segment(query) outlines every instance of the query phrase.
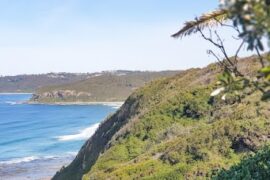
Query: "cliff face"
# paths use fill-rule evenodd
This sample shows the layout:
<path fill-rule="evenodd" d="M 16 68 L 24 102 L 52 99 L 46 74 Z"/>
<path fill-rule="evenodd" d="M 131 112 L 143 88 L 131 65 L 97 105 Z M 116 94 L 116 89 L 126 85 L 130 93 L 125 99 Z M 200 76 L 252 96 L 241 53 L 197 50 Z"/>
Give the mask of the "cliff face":
<path fill-rule="evenodd" d="M 79 100 L 84 99 L 89 99 L 91 97 L 91 93 L 87 92 L 78 92 L 74 90 L 56 90 L 49 92 L 45 92 L 38 94 L 34 94 L 32 98 L 30 99 L 34 102 L 37 102 L 42 99 L 46 99 L 50 100 L 57 99 L 75 99 Z"/>
<path fill-rule="evenodd" d="M 112 138 L 120 129 L 122 127 L 127 124 L 130 119 L 138 114 L 139 104 L 140 102 L 140 98 L 135 96 L 130 96 L 126 101 L 124 105 L 113 115 L 107 119 L 103 122 L 102 122 L 100 126 L 96 132 L 83 146 L 79 152 L 75 159 L 68 167 L 63 169 L 59 172 L 53 177 L 54 180 L 63 179 L 73 179 L 71 180 L 81 179 L 83 174 L 87 173 L 96 161 L 100 153 L 104 152 L 109 142 Z"/>
<path fill-rule="evenodd" d="M 270 110 L 269 102 L 264 102 L 260 100 L 261 93 L 248 88 L 240 100 L 230 94 L 225 102 L 219 96 L 211 100 L 209 96 L 215 87 L 217 75 L 221 72 L 217 65 L 213 64 L 203 69 L 192 69 L 184 71 L 173 77 L 152 82 L 139 89 L 129 97 L 121 109 L 102 123 L 94 135 L 84 145 L 73 162 L 67 167 L 58 172 L 53 179 L 57 180 L 96 179 L 184 179 L 209 178 L 223 168 L 228 168 L 239 162 L 243 156 L 256 151 L 270 140 Z M 254 57 L 243 59 L 239 64 L 240 71 L 253 77 L 258 66 Z"/>

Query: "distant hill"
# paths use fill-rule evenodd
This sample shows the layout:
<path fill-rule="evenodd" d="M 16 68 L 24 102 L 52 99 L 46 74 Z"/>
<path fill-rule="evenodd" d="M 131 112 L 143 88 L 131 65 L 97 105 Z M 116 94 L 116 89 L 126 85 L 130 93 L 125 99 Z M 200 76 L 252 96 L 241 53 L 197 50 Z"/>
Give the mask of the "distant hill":
<path fill-rule="evenodd" d="M 136 89 L 155 79 L 172 76 L 180 71 L 164 71 L 160 72 L 136 71 L 107 71 L 105 72 L 97 73 L 93 74 L 86 79 L 70 83 L 57 85 L 47 86 L 37 89 L 30 102 L 35 103 L 65 103 L 88 102 L 110 102 L 123 101 Z"/>
<path fill-rule="evenodd" d="M 69 83 L 70 83 L 86 79 L 96 74 L 88 74 L 62 73 L 47 73 L 49 74 L 29 75 L 5 76 L 0 77 L 0 93 L 6 92 L 15 93 L 31 93 L 35 92 L 35 90 L 43 86 L 64 84 Z"/>

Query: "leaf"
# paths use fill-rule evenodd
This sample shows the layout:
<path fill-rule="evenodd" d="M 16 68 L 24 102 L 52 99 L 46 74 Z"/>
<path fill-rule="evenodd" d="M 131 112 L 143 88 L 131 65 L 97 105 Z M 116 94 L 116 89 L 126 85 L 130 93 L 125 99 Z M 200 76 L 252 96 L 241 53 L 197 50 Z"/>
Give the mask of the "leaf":
<path fill-rule="evenodd" d="M 261 73 L 268 74 L 270 73 L 270 66 L 263 68 L 260 70 Z"/>
<path fill-rule="evenodd" d="M 268 91 L 264 93 L 261 99 L 264 101 L 266 101 L 270 99 L 270 90 L 268 90 Z"/>
<path fill-rule="evenodd" d="M 264 48 L 262 43 L 260 39 L 258 39 L 257 42 L 258 42 L 258 46 L 261 51 L 264 51 Z"/>
<path fill-rule="evenodd" d="M 181 29 L 176 33 L 172 35 L 172 37 L 177 38 L 181 38 L 184 36 L 190 35 L 194 33 L 198 32 L 198 28 L 202 29 L 201 30 L 207 27 L 211 27 L 219 25 L 220 23 L 228 19 L 228 11 L 223 9 L 222 9 L 207 13 L 202 15 L 202 16 L 195 20 L 186 22 L 183 28 Z"/>

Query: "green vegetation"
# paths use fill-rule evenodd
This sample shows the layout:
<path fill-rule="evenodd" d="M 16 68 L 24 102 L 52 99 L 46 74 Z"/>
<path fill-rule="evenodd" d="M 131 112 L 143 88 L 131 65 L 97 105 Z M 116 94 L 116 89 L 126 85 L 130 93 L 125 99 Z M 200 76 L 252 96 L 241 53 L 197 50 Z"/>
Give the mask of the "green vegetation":
<path fill-rule="evenodd" d="M 103 123 L 95 135 L 87 142 L 71 165 L 57 173 L 54 179 L 80 179 L 83 175 L 83 179 L 130 179 L 205 179 L 213 177 L 222 169 L 227 169 L 240 162 L 243 157 L 258 150 L 269 141 L 270 116 L 269 102 L 260 100 L 261 92 L 253 89 L 248 89 L 242 94 L 240 100 L 232 93 L 229 98 L 223 101 L 219 96 L 210 98 L 211 92 L 215 89 L 218 77 L 222 72 L 218 65 L 214 64 L 202 69 L 192 69 L 184 71 L 173 77 L 154 81 L 139 89 L 131 95 L 119 111 Z M 239 69 L 247 75 L 256 75 L 256 56 L 239 61 Z"/>
<path fill-rule="evenodd" d="M 262 100 L 270 99 L 270 59 L 269 48 L 267 54 L 262 55 L 261 53 L 265 50 L 265 46 L 262 41 L 264 39 L 268 41 L 268 49 L 270 46 L 270 0 L 258 0 L 254 1 L 248 0 L 222 0 L 220 3 L 219 9 L 208 13 L 206 13 L 192 21 L 189 21 L 184 24 L 183 28 L 171 36 L 177 38 L 187 36 L 198 32 L 202 37 L 216 48 L 217 48 L 222 55 L 222 57 L 212 50 L 208 50 L 208 54 L 213 56 L 216 59 L 223 70 L 225 75 L 223 79 L 230 77 L 233 82 L 229 84 L 223 83 L 222 91 L 226 90 L 223 99 L 226 99 L 226 93 L 232 93 L 237 94 L 247 87 L 252 87 L 262 92 Z M 244 48 L 246 44 L 248 51 L 253 51 L 258 55 L 257 60 L 262 66 L 257 68 L 257 76 L 252 78 L 240 72 L 237 66 L 239 59 L 239 54 Z M 228 31 L 228 28 L 234 32 L 238 38 L 231 38 L 235 43 L 240 45 L 235 50 L 233 57 L 229 58 L 226 48 L 224 44 L 225 41 L 217 30 L 211 30 L 212 26 L 221 26 L 223 29 Z M 205 28 L 209 28 L 209 33 L 202 32 Z M 241 81 L 245 84 L 240 88 L 238 86 Z M 237 89 L 231 88 L 233 86 L 237 85 Z"/>
<path fill-rule="evenodd" d="M 179 71 L 146 72 L 140 71 L 117 71 L 115 72 L 105 72 L 94 75 L 84 80 L 71 83 L 51 86 L 46 86 L 38 89 L 31 99 L 31 102 L 36 103 L 52 103 L 89 102 L 106 102 L 125 101 L 128 96 L 136 89 L 142 86 L 146 83 L 158 78 L 167 77 L 174 75 Z"/>
<path fill-rule="evenodd" d="M 265 179 L 269 179 L 270 175 L 270 149 L 268 145 L 267 147 L 265 147 L 254 155 L 251 155 L 242 160 L 238 165 L 233 166 L 228 170 L 222 170 L 218 175 L 214 176 L 214 179 L 219 180 L 229 180 L 233 179 L 237 180 L 248 179 L 259 179 L 263 180 Z"/>
<path fill-rule="evenodd" d="M 255 49 L 260 50 L 264 50 L 264 46 L 262 42 L 262 38 L 266 37 L 270 43 L 270 19 L 269 21 L 270 15 L 270 0 L 258 0 L 254 1 L 246 0 L 240 0 L 236 1 L 232 0 L 224 0 L 221 4 L 221 8 L 228 9 L 229 18 L 232 20 L 235 27 L 240 26 L 239 32 L 241 31 L 239 37 L 243 39 L 247 42 L 249 51 Z"/>
<path fill-rule="evenodd" d="M 32 93 L 37 89 L 43 86 L 66 84 L 66 83 L 70 83 L 86 79 L 92 74 L 86 74 L 80 73 L 82 74 L 66 73 L 49 73 L 47 74 L 27 75 L 7 76 L 0 76 L 0 92 L 19 93 Z"/>
<path fill-rule="evenodd" d="M 132 94 L 128 100 L 133 99 L 133 101 L 127 101 L 115 115 L 105 121 L 95 135 L 87 142 L 71 165 L 56 174 L 55 179 L 111 179 L 212 179 L 269 179 L 270 172 L 269 167 L 270 149 L 266 148 L 260 151 L 260 149 L 270 142 L 270 111 L 269 107 L 270 87 L 269 80 L 270 76 L 269 55 L 261 55 L 260 51 L 264 50 L 264 46 L 261 41 L 265 36 L 269 41 L 270 31 L 270 0 L 252 0 L 223 0 L 221 5 L 222 9 L 206 14 L 192 21 L 187 22 L 183 28 L 172 37 L 183 37 L 199 31 L 203 38 L 219 49 L 223 56 L 222 58 L 209 49 L 209 54 L 215 56 L 220 66 L 213 64 L 203 69 L 191 69 L 180 73 L 174 77 L 156 81 L 151 83 Z M 203 33 L 203 29 L 214 25 L 220 25 L 224 27 L 229 27 L 236 31 L 241 42 L 235 53 L 234 57 L 229 58 L 221 36 L 215 30 L 213 34 L 210 28 L 209 37 Z M 248 49 L 256 52 L 258 56 L 240 60 L 238 54 L 243 48 L 246 43 Z M 95 149 L 98 139 L 103 140 L 103 148 Z M 229 19 L 233 21 L 233 25 L 222 23 Z M 106 127 L 107 123 L 116 123 L 115 127 Z M 122 122 L 120 126 L 118 120 Z M 101 129 L 106 130 L 101 133 Z"/>

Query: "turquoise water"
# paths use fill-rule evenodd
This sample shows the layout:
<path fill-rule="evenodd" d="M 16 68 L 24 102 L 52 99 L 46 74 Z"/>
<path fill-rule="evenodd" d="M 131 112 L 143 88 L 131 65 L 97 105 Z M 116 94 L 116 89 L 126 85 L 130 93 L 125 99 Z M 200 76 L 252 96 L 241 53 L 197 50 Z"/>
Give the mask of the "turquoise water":
<path fill-rule="evenodd" d="M 116 107 L 101 105 L 33 105 L 22 103 L 28 100 L 32 96 L 29 94 L 1 94 L 0 97 L 0 177 L 4 175 L 13 174 L 14 167 L 18 167 L 17 171 L 23 168 L 30 172 L 30 176 L 38 177 L 38 175 L 33 174 L 33 163 L 36 164 L 48 162 L 55 163 L 53 160 L 57 160 L 59 166 L 64 161 L 68 159 L 70 161 L 78 151 L 85 141 L 87 139 L 92 135 L 98 126 L 98 124 L 110 114 L 116 111 Z"/>

